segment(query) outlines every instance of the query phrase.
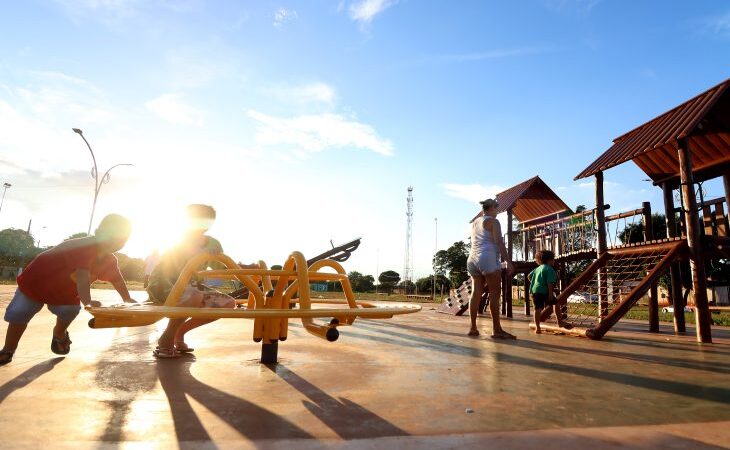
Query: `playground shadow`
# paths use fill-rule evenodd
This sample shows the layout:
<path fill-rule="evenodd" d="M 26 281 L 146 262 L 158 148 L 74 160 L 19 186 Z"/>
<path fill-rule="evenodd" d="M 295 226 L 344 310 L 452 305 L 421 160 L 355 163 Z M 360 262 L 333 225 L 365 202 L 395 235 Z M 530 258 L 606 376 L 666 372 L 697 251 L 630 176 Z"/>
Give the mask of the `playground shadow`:
<path fill-rule="evenodd" d="M 592 348 L 571 347 L 543 342 L 537 342 L 526 340 L 514 344 L 518 346 L 527 347 L 541 351 L 549 350 L 553 351 L 576 352 L 597 356 L 621 359 L 641 363 L 651 363 L 687 369 L 723 374 L 730 374 L 730 363 L 715 361 L 689 361 L 685 359 L 674 358 L 663 355 L 650 355 L 645 353 L 633 352 L 625 352 Z"/>
<path fill-rule="evenodd" d="M 157 362 L 156 369 L 161 386 L 168 400 L 178 441 L 213 441 L 197 414 L 192 407 L 189 398 L 193 399 L 234 429 L 242 436 L 250 440 L 277 439 L 315 438 L 311 434 L 276 414 L 260 406 L 210 386 L 198 380 L 190 372 L 192 361 L 181 358 Z"/>
<path fill-rule="evenodd" d="M 378 327 L 393 328 L 398 328 L 418 332 L 438 334 L 462 338 L 466 336 L 467 332 L 460 333 L 442 330 L 434 328 L 429 328 L 410 325 L 399 323 L 390 323 L 386 321 L 379 321 L 363 319 L 359 319 L 358 324 L 364 323 Z M 469 325 L 466 321 L 463 329 L 468 330 Z"/>
<path fill-rule="evenodd" d="M 60 362 L 66 358 L 64 357 L 56 357 L 37 364 L 0 386 L 0 404 L 10 395 L 14 392 L 25 387 L 43 375 L 51 371 Z"/>
<path fill-rule="evenodd" d="M 391 436 L 405 436 L 409 434 L 390 422 L 356 403 L 341 397 L 337 399 L 328 394 L 298 375 L 283 364 L 266 365 L 272 371 L 278 375 L 291 386 L 309 399 L 303 401 L 304 407 L 324 423 L 343 439 L 373 438 Z"/>
<path fill-rule="evenodd" d="M 730 356 L 730 351 L 728 351 L 726 345 L 720 348 L 715 344 L 702 344 L 695 342 L 664 342 L 652 340 L 643 340 L 613 336 L 609 336 L 602 339 L 604 342 L 643 347 L 647 347 L 655 349 L 664 349 L 672 351 L 692 352 L 693 354 L 704 353 L 721 356 Z M 684 335 L 692 335 L 690 332 Z M 652 333 L 653 337 L 657 335 Z M 673 333 L 671 336 L 675 336 Z"/>
<path fill-rule="evenodd" d="M 648 377 L 627 373 L 620 373 L 560 363 L 529 358 L 501 352 L 497 352 L 495 356 L 500 362 L 548 370 L 593 378 L 600 380 L 677 395 L 690 398 L 718 403 L 725 405 L 730 404 L 730 389 L 676 381 Z M 727 414 L 730 416 L 730 409 Z"/>
<path fill-rule="evenodd" d="M 358 323 L 357 329 L 362 329 L 380 334 L 371 334 L 363 335 L 353 329 L 346 334 L 347 338 L 352 338 L 379 342 L 411 348 L 415 348 L 423 350 L 430 350 L 468 357 L 479 358 L 483 356 L 480 348 L 460 345 L 450 342 L 398 332 L 380 327 L 374 326 L 370 323 Z M 467 339 L 466 334 L 458 336 Z"/>

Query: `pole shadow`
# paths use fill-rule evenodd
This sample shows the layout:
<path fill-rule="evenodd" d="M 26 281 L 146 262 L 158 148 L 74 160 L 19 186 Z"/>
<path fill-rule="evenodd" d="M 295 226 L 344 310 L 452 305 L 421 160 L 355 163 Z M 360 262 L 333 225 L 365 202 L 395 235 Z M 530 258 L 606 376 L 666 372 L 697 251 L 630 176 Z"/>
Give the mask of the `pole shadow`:
<path fill-rule="evenodd" d="M 335 398 L 323 391 L 282 364 L 266 365 L 273 372 L 308 399 L 303 401 L 304 407 L 324 423 L 344 440 L 393 436 L 406 436 L 410 434 L 383 418 L 354 402 L 343 397 Z"/>

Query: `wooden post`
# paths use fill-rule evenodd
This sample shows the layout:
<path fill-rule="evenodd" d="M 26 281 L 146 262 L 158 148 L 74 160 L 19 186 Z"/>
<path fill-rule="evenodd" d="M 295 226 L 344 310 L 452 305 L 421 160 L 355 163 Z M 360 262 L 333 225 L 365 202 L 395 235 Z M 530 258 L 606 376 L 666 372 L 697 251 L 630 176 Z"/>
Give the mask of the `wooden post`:
<path fill-rule="evenodd" d="M 604 203 L 605 205 L 603 180 L 604 182 L 603 172 L 598 172 L 595 176 L 596 209 L 595 210 L 598 233 L 598 243 L 597 254 L 599 257 L 606 252 L 607 248 Z M 599 305 L 598 312 L 600 322 L 608 313 L 608 298 L 607 294 L 608 286 L 607 273 L 605 268 L 600 268 L 598 274 L 598 286 Z"/>
<path fill-rule="evenodd" d="M 530 303 L 530 290 L 529 285 L 527 279 L 527 273 L 524 274 L 525 300 L 524 312 L 527 317 L 531 316 Z M 523 231 L 523 243 L 524 247 L 525 261 L 529 261 L 529 231 Z"/>
<path fill-rule="evenodd" d="M 671 289 L 670 295 L 674 309 L 674 325 L 675 333 L 685 333 L 686 329 L 682 291 L 682 287 L 678 261 L 671 265 L 670 271 Z M 672 186 L 667 181 L 662 185 L 666 222 L 667 238 L 672 238 L 676 237 L 676 220 Z"/>
<path fill-rule="evenodd" d="M 730 214 L 730 174 L 726 173 L 723 177 L 723 182 L 724 186 L 725 196 L 727 208 Z"/>
<path fill-rule="evenodd" d="M 649 293 L 649 302 L 648 306 L 649 310 L 649 332 L 659 332 L 659 317 L 658 292 L 657 283 L 653 283 L 650 288 Z M 647 242 L 654 239 L 651 205 L 650 202 L 643 202 L 642 207 L 643 211 L 642 215 L 642 219 L 644 230 L 644 241 Z"/>
<path fill-rule="evenodd" d="M 690 260 L 690 264 L 695 301 L 695 316 L 697 341 L 703 343 L 712 343 L 711 322 L 706 289 L 706 281 L 697 207 L 695 194 L 692 163 L 691 155 L 687 138 L 678 140 L 678 154 L 680 167 L 681 187 L 682 196 L 685 209 L 685 224 Z"/>
<path fill-rule="evenodd" d="M 509 319 L 513 317 L 512 309 L 513 297 L 513 286 L 514 274 L 508 275 L 505 277 L 506 285 L 506 295 L 503 300 L 506 306 L 506 315 Z M 509 256 L 509 260 L 513 261 L 513 212 L 511 208 L 507 212 L 507 229 L 508 233 L 507 248 L 507 252 Z"/>

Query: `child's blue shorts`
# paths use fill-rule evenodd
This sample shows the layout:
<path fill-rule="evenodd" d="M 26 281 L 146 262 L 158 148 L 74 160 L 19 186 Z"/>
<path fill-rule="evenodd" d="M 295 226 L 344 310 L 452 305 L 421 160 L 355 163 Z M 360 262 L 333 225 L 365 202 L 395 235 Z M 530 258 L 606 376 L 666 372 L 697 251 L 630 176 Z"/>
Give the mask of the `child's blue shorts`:
<path fill-rule="evenodd" d="M 9 323 L 26 324 L 42 309 L 44 303 L 32 299 L 27 296 L 19 289 L 17 289 L 13 298 L 7 308 L 4 316 L 4 320 Z M 47 305 L 48 309 L 62 321 L 66 323 L 72 322 L 79 313 L 81 308 L 80 305 Z"/>

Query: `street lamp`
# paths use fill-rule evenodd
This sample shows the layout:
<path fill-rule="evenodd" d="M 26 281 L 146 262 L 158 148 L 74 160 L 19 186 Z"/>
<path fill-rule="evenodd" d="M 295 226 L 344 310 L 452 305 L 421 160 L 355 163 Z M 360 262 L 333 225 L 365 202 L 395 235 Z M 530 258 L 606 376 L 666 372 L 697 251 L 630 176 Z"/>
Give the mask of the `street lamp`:
<path fill-rule="evenodd" d="M 99 180 L 97 164 L 94 153 L 90 145 L 84 136 L 82 130 L 78 128 L 73 128 L 71 129 L 82 138 L 86 144 L 91 154 L 94 165 L 92 169 L 91 174 L 95 182 L 94 197 L 88 228 L 87 234 L 90 235 L 97 199 L 102 185 L 108 183 L 110 179 L 110 171 L 116 167 L 121 166 L 133 166 L 133 164 L 123 163 L 114 165 L 107 170 Z"/>
<path fill-rule="evenodd" d="M 5 182 L 3 185 L 4 188 L 2 198 L 0 201 L 0 211 L 1 211 L 7 189 L 11 187 L 12 185 L 9 183 Z"/>
<path fill-rule="evenodd" d="M 436 274 L 435 265 L 435 258 L 436 254 L 438 251 L 438 219 L 434 217 L 435 227 L 435 241 L 434 258 L 432 262 L 432 264 L 434 271 L 433 278 L 432 295 L 432 299 L 435 299 Z"/>

